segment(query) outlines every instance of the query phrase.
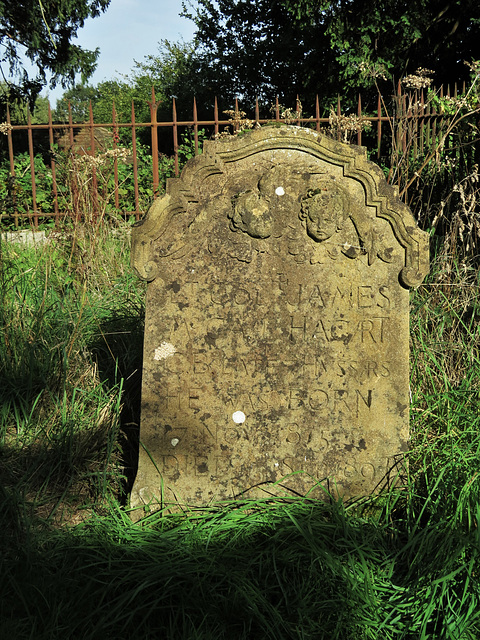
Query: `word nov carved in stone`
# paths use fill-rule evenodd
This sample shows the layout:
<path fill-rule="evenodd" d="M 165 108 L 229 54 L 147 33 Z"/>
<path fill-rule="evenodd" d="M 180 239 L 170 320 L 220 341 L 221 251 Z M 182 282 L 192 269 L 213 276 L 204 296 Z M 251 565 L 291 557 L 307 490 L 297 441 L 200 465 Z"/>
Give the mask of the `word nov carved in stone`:
<path fill-rule="evenodd" d="M 131 499 L 132 506 L 186 504 L 201 505 L 242 495 L 297 494 L 324 495 L 318 481 L 339 495 L 352 496 L 372 491 L 390 469 L 396 456 L 406 449 L 409 430 L 409 287 L 420 284 L 428 270 L 427 235 L 418 229 L 411 214 L 361 148 L 344 145 L 308 129 L 286 126 L 261 128 L 244 136 L 205 143 L 203 154 L 189 161 L 178 179 L 169 179 L 166 195 L 157 200 L 133 233 L 133 264 L 140 277 L 148 280 L 145 329 L 139 468 Z"/>

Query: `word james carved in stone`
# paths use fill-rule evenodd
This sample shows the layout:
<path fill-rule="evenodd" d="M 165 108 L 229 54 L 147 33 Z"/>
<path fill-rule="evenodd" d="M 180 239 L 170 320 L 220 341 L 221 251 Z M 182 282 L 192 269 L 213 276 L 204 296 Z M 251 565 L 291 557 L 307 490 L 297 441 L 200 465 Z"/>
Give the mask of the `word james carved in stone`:
<path fill-rule="evenodd" d="M 420 284 L 428 269 L 427 235 L 417 228 L 411 214 L 361 148 L 341 144 L 311 130 L 286 126 L 261 128 L 245 136 L 206 143 L 203 154 L 188 162 L 179 178 L 168 181 L 167 194 L 158 200 L 133 231 L 133 265 L 140 276 L 149 281 L 147 293 L 139 468 L 131 500 L 132 506 L 186 504 L 198 506 L 243 495 L 304 494 L 316 485 L 321 496 L 320 482 L 336 493 L 349 496 L 372 492 L 407 445 L 409 404 L 409 336 L 408 287 Z"/>

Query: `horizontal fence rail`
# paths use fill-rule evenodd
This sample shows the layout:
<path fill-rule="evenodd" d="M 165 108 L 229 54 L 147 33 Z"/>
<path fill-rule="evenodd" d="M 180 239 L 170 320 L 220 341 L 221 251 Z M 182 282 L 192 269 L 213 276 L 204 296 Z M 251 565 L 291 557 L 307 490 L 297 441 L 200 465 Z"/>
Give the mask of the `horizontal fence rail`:
<path fill-rule="evenodd" d="M 149 122 L 137 122 L 133 102 L 130 122 L 118 122 L 115 105 L 112 106 L 112 121 L 108 123 L 95 123 L 90 102 L 88 121 L 80 123 L 74 122 L 70 102 L 68 106 L 68 122 L 53 122 L 50 105 L 48 109 L 48 124 L 32 124 L 30 114 L 26 125 L 11 124 L 10 113 L 0 129 L 7 139 L 6 151 L 1 161 L 8 166 L 8 175 L 2 174 L 0 224 L 18 227 L 28 221 L 35 227 L 46 220 L 58 223 L 67 217 L 89 219 L 95 223 L 107 209 L 125 217 L 141 218 L 153 199 L 161 193 L 165 174 L 179 176 L 182 132 L 190 131 L 192 154 L 200 153 L 203 138 L 222 135 L 222 127 L 234 133 L 246 126 L 247 120 L 237 101 L 229 119 L 220 118 L 216 99 L 211 120 L 197 118 L 197 105 L 194 98 L 192 120 L 178 120 L 176 100 L 172 99 L 172 120 L 158 122 L 157 115 L 159 105 L 152 87 Z M 425 100 L 423 92 L 412 94 L 403 93 L 399 83 L 393 103 L 394 116 L 389 114 L 379 93 L 375 115 L 363 115 L 361 95 L 355 113 L 343 115 L 340 97 L 328 117 L 321 117 L 318 95 L 316 99 L 314 116 L 304 117 L 298 98 L 294 109 L 284 109 L 276 99 L 271 117 L 261 117 L 258 100 L 250 124 L 256 126 L 274 122 L 281 122 L 310 127 L 318 132 L 325 131 L 338 139 L 366 145 L 372 158 L 381 159 L 383 151 L 390 152 L 392 144 L 403 153 L 409 148 L 419 155 L 437 137 L 449 116 L 437 112 Z M 149 129 L 148 188 L 141 186 L 138 145 L 138 130 Z M 13 139 L 26 133 L 26 151 L 21 176 L 16 164 L 18 144 Z M 38 142 L 35 138 L 41 133 L 48 136 L 48 143 L 44 142 L 43 153 L 48 149 L 48 160 L 37 167 Z M 120 132 L 128 131 L 129 147 L 128 151 L 120 145 Z M 160 142 L 159 133 L 170 130 L 170 143 Z M 168 172 L 162 164 L 166 157 L 168 162 Z M 120 177 L 120 164 L 127 166 Z M 169 145 L 171 152 L 167 158 L 165 151 Z M 403 120 L 404 126 L 398 127 L 398 120 Z M 127 182 L 129 198 L 125 196 Z M 42 182 L 42 192 L 40 197 L 39 186 Z"/>

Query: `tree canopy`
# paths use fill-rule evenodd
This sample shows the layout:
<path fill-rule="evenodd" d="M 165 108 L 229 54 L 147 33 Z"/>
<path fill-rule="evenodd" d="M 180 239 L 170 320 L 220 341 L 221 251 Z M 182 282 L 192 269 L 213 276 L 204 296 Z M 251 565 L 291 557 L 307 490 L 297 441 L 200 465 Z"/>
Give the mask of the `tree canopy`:
<path fill-rule="evenodd" d="M 97 16 L 108 7 L 110 0 L 24 0 L 20 1 L 0 0 L 0 69 L 7 91 L 0 94 L 0 102 L 20 100 L 28 101 L 32 107 L 36 97 L 47 84 L 47 75 L 51 75 L 49 84 L 53 88 L 60 83 L 64 87 L 72 85 L 78 73 L 85 80 L 94 72 L 99 52 L 98 48 L 93 51 L 83 49 L 72 42 L 78 31 L 84 24 L 87 18 Z M 24 59 L 29 60 L 35 69 L 33 78 L 25 68 Z"/>
<path fill-rule="evenodd" d="M 146 56 L 142 62 L 136 62 L 129 75 L 101 82 L 94 86 L 80 82 L 64 92 L 54 111 L 54 119 L 61 121 L 68 121 L 68 104 L 70 103 L 73 122 L 86 122 L 89 118 L 89 104 L 91 103 L 95 122 L 110 122 L 112 118 L 112 106 L 114 102 L 118 122 L 130 121 L 132 102 L 135 108 L 136 122 L 150 121 L 150 111 L 148 103 L 151 99 L 151 91 L 154 86 L 159 118 L 169 120 L 172 116 L 172 98 L 178 98 L 178 116 L 189 119 L 192 114 L 192 99 L 194 95 L 202 97 L 203 88 L 195 72 L 193 64 L 195 49 L 194 44 L 181 42 L 173 43 L 163 39 L 159 44 L 157 53 Z"/>
<path fill-rule="evenodd" d="M 480 58 L 480 5 L 477 0 L 418 0 L 414 4 L 408 0 L 215 0 L 198 0 L 196 7 L 184 5 L 183 14 L 196 23 L 197 63 L 199 78 L 217 94 L 231 99 L 236 94 L 251 103 L 256 97 L 273 99 L 277 95 L 286 102 L 292 102 L 297 92 L 311 102 L 317 92 L 326 106 L 339 94 L 351 100 L 362 86 L 367 89 L 383 78 L 395 81 L 421 67 L 431 69 L 435 74 L 435 83 L 452 83 L 468 79 L 470 70 L 463 63 Z"/>

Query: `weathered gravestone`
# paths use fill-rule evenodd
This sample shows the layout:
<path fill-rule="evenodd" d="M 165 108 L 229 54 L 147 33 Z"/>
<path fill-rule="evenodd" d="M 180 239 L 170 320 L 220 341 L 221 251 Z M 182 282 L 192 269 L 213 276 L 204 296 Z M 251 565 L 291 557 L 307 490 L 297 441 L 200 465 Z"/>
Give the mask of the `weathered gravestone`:
<path fill-rule="evenodd" d="M 170 180 L 166 192 L 133 231 L 133 264 L 139 275 L 149 281 L 147 292 L 139 468 L 131 499 L 133 507 L 151 503 L 202 505 L 240 495 L 305 494 L 319 480 L 328 480 L 330 491 L 349 496 L 372 491 L 407 445 L 409 417 L 409 287 L 419 285 L 428 270 L 427 238 L 375 165 L 366 160 L 365 149 L 340 144 L 309 129 L 283 126 L 262 128 L 244 136 L 205 143 L 204 154 L 188 162 L 179 179 Z"/>

